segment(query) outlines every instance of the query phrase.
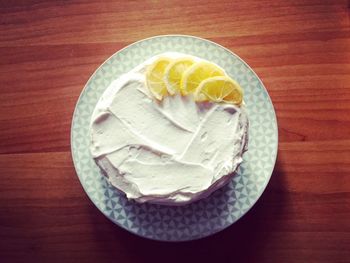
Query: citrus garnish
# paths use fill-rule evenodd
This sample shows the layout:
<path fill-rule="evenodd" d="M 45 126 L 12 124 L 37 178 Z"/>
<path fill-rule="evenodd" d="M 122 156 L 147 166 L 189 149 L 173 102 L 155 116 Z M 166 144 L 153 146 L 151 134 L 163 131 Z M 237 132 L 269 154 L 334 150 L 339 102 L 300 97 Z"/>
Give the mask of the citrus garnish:
<path fill-rule="evenodd" d="M 180 93 L 181 89 L 180 88 L 181 80 L 183 73 L 195 62 L 190 58 L 183 57 L 185 58 L 181 58 L 177 59 L 168 65 L 166 69 L 165 68 L 164 81 L 165 83 L 169 94 L 173 95 L 176 93 Z"/>
<path fill-rule="evenodd" d="M 243 91 L 239 84 L 234 80 L 227 76 L 219 76 L 215 77 L 209 78 L 201 82 L 195 92 L 195 101 L 205 101 L 224 102 L 239 105 L 241 105 L 243 98 Z"/>
<path fill-rule="evenodd" d="M 146 77 L 147 85 L 149 89 L 156 99 L 160 100 L 165 96 L 168 94 L 166 86 L 163 79 L 164 79 L 164 75 L 166 67 L 169 65 L 172 60 L 170 58 L 164 57 L 160 57 L 149 66 L 148 67 L 146 73 Z"/>
<path fill-rule="evenodd" d="M 186 95 L 194 92 L 202 81 L 209 78 L 217 76 L 224 76 L 225 72 L 220 68 L 214 64 L 209 62 L 203 61 L 195 63 L 186 70 L 183 74 L 183 75 L 181 79 L 181 90 L 184 95 Z"/>

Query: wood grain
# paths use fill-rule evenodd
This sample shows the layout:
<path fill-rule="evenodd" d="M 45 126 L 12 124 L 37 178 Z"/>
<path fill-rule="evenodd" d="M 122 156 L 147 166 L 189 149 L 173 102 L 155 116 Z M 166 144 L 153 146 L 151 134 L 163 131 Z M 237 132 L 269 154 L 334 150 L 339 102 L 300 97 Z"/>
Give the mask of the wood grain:
<path fill-rule="evenodd" d="M 225 262 L 350 262 L 350 24 L 349 5 L 346 1 L 324 0 L 308 0 L 286 1 L 278 0 L 242 1 L 51 1 L 32 0 L 28 1 L 0 1 L 0 189 L 0 262 L 60 262 L 64 261 L 101 262 L 189 262 L 209 260 Z M 86 196 L 75 173 L 70 154 L 70 126 L 75 103 L 88 78 L 101 63 L 116 51 L 137 40 L 159 34 L 188 34 L 207 38 L 225 46 L 241 56 L 260 76 L 269 92 L 275 107 L 279 128 L 279 148 L 277 164 L 270 183 L 262 197 L 249 213 L 238 222 L 223 232 L 199 241 L 174 244 L 150 241 L 134 236 L 114 225 L 98 211 Z"/>

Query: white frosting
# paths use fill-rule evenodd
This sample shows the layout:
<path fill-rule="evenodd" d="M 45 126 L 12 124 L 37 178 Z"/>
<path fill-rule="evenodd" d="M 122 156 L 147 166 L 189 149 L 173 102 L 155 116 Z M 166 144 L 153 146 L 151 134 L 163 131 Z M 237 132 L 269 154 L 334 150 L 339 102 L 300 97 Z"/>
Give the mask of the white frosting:
<path fill-rule="evenodd" d="M 112 185 L 125 192 L 128 198 L 141 202 L 146 202 L 171 204 L 185 204 L 206 196 L 225 184 L 232 176 L 237 167 L 242 161 L 242 155 L 246 148 L 248 121 L 243 106 L 239 107 L 230 104 L 204 103 L 196 103 L 191 96 L 167 96 L 160 102 L 154 99 L 150 94 L 146 86 L 144 73 L 145 68 L 157 57 L 153 57 L 140 65 L 130 72 L 113 81 L 98 101 L 91 120 L 91 143 L 90 148 L 92 156 L 105 173 Z M 177 57 L 186 55 L 178 53 L 165 53 L 161 56 Z"/>

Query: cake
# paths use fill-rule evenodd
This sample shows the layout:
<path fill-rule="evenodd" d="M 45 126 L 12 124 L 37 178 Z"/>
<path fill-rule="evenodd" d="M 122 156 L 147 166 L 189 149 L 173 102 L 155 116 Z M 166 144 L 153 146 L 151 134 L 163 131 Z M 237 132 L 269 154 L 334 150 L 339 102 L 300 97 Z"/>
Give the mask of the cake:
<path fill-rule="evenodd" d="M 175 52 L 167 52 L 148 59 L 129 72 L 117 78 L 108 86 L 95 107 L 90 124 L 90 152 L 96 163 L 112 185 L 126 194 L 127 198 L 141 203 L 146 202 L 169 205 L 184 205 L 208 196 L 230 180 L 241 163 L 243 154 L 247 149 L 248 120 L 243 99 L 243 92 L 239 84 L 228 76 L 224 69 L 213 63 L 197 57 Z"/>

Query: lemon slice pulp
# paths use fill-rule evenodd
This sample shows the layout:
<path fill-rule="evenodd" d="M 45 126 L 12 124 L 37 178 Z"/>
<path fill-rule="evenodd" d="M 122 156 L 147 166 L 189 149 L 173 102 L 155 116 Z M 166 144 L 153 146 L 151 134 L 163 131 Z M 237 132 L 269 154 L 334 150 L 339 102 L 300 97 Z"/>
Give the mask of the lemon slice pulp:
<path fill-rule="evenodd" d="M 164 57 L 160 57 L 149 66 L 148 67 L 146 72 L 146 76 L 147 86 L 148 88 L 156 99 L 161 100 L 162 100 L 162 98 L 168 94 L 168 92 L 165 84 L 163 78 L 164 80 L 164 75 L 166 67 L 170 64 L 172 60 L 169 58 Z"/>
<path fill-rule="evenodd" d="M 185 58 L 180 58 L 175 60 L 169 64 L 165 70 L 164 79 L 169 94 L 173 95 L 176 93 L 181 93 L 181 80 L 183 73 L 195 62 L 190 58 L 183 57 Z"/>
<path fill-rule="evenodd" d="M 181 90 L 184 95 L 186 95 L 194 92 L 202 81 L 209 78 L 217 76 L 224 76 L 225 72 L 220 68 L 214 64 L 209 62 L 203 61 L 195 63 L 186 70 L 183 74 L 181 80 Z"/>
<path fill-rule="evenodd" d="M 209 78 L 201 82 L 195 92 L 195 101 L 205 101 L 224 102 L 233 104 L 237 105 L 241 105 L 243 98 L 243 91 L 239 84 L 234 80 L 227 76 L 219 76 L 215 77 Z"/>

